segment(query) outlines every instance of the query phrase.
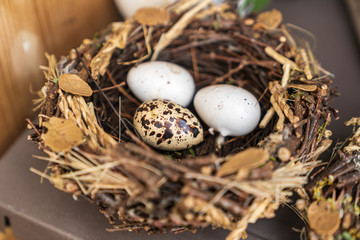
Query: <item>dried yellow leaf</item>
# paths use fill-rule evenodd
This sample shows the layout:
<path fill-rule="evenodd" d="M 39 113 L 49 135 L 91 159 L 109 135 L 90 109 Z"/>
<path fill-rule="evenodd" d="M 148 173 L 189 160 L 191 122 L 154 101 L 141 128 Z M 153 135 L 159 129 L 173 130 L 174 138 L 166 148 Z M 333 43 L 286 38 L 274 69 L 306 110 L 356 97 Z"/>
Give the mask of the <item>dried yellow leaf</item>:
<path fill-rule="evenodd" d="M 81 130 L 73 121 L 65 119 L 55 117 L 50 117 L 49 121 L 42 123 L 48 130 L 46 133 L 41 135 L 42 140 L 43 140 L 45 145 L 49 147 L 53 150 L 57 152 L 68 151 L 74 146 L 81 144 L 84 138 L 84 136 Z"/>
<path fill-rule="evenodd" d="M 254 28 L 263 28 L 267 30 L 273 30 L 275 29 L 281 24 L 282 20 L 282 13 L 279 11 L 275 9 L 272 9 L 274 10 L 264 12 L 258 15 L 257 20 L 256 18 L 257 23 L 254 26 Z"/>
<path fill-rule="evenodd" d="M 75 95 L 86 96 L 91 96 L 93 92 L 89 85 L 82 79 L 77 75 L 75 74 L 63 74 L 59 76 L 58 85 L 59 83 L 59 88 L 66 92 L 68 92 Z"/>
<path fill-rule="evenodd" d="M 15 238 L 13 228 L 9 226 L 6 226 L 4 232 L 4 233 L 0 231 L 0 240 L 17 240 L 17 238 Z"/>
<path fill-rule="evenodd" d="M 168 24 L 170 20 L 170 13 L 164 8 L 148 7 L 144 7 L 146 8 L 141 8 L 136 11 L 134 15 L 134 19 L 141 24 L 149 26 L 162 25 Z"/>
<path fill-rule="evenodd" d="M 307 216 L 310 227 L 312 229 L 316 232 L 321 235 L 333 235 L 338 229 L 340 225 L 340 216 L 339 212 L 333 209 L 330 203 L 324 200 L 320 200 L 312 203 L 307 210 Z"/>
<path fill-rule="evenodd" d="M 265 149 L 252 147 L 229 157 L 229 159 L 222 165 L 217 173 L 219 177 L 235 173 L 236 172 L 243 169 L 251 169 L 256 168 L 264 164 L 269 158 L 269 154 Z"/>

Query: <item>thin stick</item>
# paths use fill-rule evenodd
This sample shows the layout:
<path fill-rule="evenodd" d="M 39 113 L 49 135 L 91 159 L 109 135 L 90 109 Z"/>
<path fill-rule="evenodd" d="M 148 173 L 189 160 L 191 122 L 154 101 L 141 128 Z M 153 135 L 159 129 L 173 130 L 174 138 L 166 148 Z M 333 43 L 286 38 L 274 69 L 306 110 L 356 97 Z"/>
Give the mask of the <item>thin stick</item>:
<path fill-rule="evenodd" d="M 281 84 L 282 82 L 281 86 L 285 88 L 289 81 L 290 71 L 290 67 L 291 67 L 289 63 L 285 63 L 283 66 L 283 74 Z"/>
<path fill-rule="evenodd" d="M 311 80 L 313 78 L 310 68 L 309 60 L 307 55 L 305 49 L 300 49 L 300 53 L 302 58 L 305 63 L 304 70 L 305 75 L 308 80 Z"/>
<path fill-rule="evenodd" d="M 275 110 L 272 106 L 267 112 L 262 120 L 259 125 L 260 128 L 265 128 L 272 118 L 275 112 Z"/>
<path fill-rule="evenodd" d="M 278 104 L 281 109 L 285 115 L 289 120 L 293 124 L 299 121 L 299 117 L 295 116 L 294 116 L 293 112 L 288 104 L 286 103 L 287 99 L 285 98 L 284 97 L 284 93 L 285 89 L 281 86 L 279 84 L 277 81 L 273 81 L 275 82 L 270 82 L 269 85 L 270 92 L 272 93 L 272 97 L 274 97 Z M 286 85 L 286 81 L 283 82 L 285 82 L 284 84 Z"/>
<path fill-rule="evenodd" d="M 183 15 L 180 20 L 176 22 L 170 30 L 162 35 L 154 49 L 154 53 L 151 60 L 152 61 L 156 60 L 161 51 L 167 47 L 172 41 L 173 40 L 177 38 L 188 25 L 192 20 L 193 17 L 200 11 L 208 5 L 211 4 L 211 0 L 204 0 Z"/>
<path fill-rule="evenodd" d="M 268 47 L 269 45 L 265 43 L 255 40 L 257 39 L 246 37 L 248 36 L 243 35 L 238 32 L 235 32 L 234 37 L 242 39 L 248 41 L 261 47 Z"/>
<path fill-rule="evenodd" d="M 32 172 L 42 177 L 43 178 L 47 178 L 45 179 L 51 180 L 51 177 L 45 174 L 44 176 L 44 173 L 36 169 L 31 167 L 30 170 Z"/>
<path fill-rule="evenodd" d="M 121 96 L 119 96 L 119 112 L 120 116 L 119 121 L 119 142 L 121 142 L 121 126 L 122 128 L 121 121 L 121 110 L 122 112 L 121 105 Z"/>
<path fill-rule="evenodd" d="M 116 85 L 104 88 L 101 89 L 104 91 L 106 91 L 114 89 L 118 87 L 119 86 L 124 86 L 125 84 L 125 82 L 120 82 L 122 83 L 116 84 Z M 101 90 L 93 90 L 93 93 L 99 92 Z"/>
<path fill-rule="evenodd" d="M 87 68 L 85 63 L 82 58 L 81 58 L 79 53 L 77 49 L 75 48 L 74 48 L 77 54 L 78 59 L 81 61 L 89 77 L 99 90 L 100 92 L 106 100 L 109 105 L 119 119 L 120 117 L 119 113 L 118 113 L 113 105 L 109 99 L 99 85 L 94 79 L 91 74 L 88 68 Z"/>
<path fill-rule="evenodd" d="M 266 93 L 269 89 L 269 87 L 266 87 L 266 88 L 262 94 L 259 98 L 257 102 L 259 103 L 263 97 L 264 97 Z"/>
<path fill-rule="evenodd" d="M 186 50 L 190 48 L 191 49 L 195 47 L 203 46 L 215 43 L 222 41 L 229 41 L 232 39 L 226 36 L 216 36 L 216 34 L 213 38 L 207 39 L 200 41 L 195 41 L 188 44 L 183 45 L 179 47 L 171 49 L 169 51 L 174 53 Z"/>
<path fill-rule="evenodd" d="M 212 84 L 216 84 L 221 82 L 228 78 L 233 74 L 241 70 L 247 65 L 250 63 L 248 61 L 244 61 L 238 65 L 239 66 L 235 68 L 230 70 L 229 72 L 224 75 L 219 77 L 214 80 Z"/>
<path fill-rule="evenodd" d="M 287 88 L 293 88 L 304 91 L 311 92 L 315 91 L 317 90 L 317 86 L 316 85 L 300 84 L 288 84 Z"/>
<path fill-rule="evenodd" d="M 266 47 L 265 49 L 265 53 L 276 60 L 277 61 L 282 64 L 288 63 L 289 65 L 290 63 L 291 68 L 296 69 L 298 68 L 296 63 L 282 55 L 277 52 L 272 48 L 270 47 Z"/>
<path fill-rule="evenodd" d="M 284 122 L 285 118 L 283 113 L 280 107 L 276 101 L 274 96 L 271 96 L 270 101 L 271 102 L 273 106 L 275 111 L 279 117 L 278 121 L 275 128 L 277 131 L 281 131 L 282 130 L 284 126 Z"/>
<path fill-rule="evenodd" d="M 149 27 L 149 33 L 146 27 L 142 25 L 144 36 L 146 48 L 147 50 L 147 54 L 142 57 L 141 58 L 126 62 L 118 62 L 119 65 L 123 65 L 125 66 L 137 63 L 139 63 L 145 60 L 151 56 L 152 50 L 150 44 L 152 33 L 153 28 L 151 27 Z"/>
<path fill-rule="evenodd" d="M 194 76 L 196 84 L 197 83 L 199 82 L 199 71 L 197 61 L 196 54 L 196 50 L 195 48 L 191 48 L 192 61 L 194 72 Z"/>
<path fill-rule="evenodd" d="M 29 118 L 26 118 L 26 120 L 28 123 L 39 136 L 41 135 L 41 134 L 36 127 Z"/>
<path fill-rule="evenodd" d="M 117 86 L 118 91 L 126 97 L 131 101 L 137 105 L 140 105 L 141 104 L 137 99 L 133 97 L 126 91 L 120 86 Z M 110 81 L 111 81 L 113 85 L 117 85 L 117 84 L 115 80 L 112 76 L 108 70 L 106 72 L 108 76 Z"/>

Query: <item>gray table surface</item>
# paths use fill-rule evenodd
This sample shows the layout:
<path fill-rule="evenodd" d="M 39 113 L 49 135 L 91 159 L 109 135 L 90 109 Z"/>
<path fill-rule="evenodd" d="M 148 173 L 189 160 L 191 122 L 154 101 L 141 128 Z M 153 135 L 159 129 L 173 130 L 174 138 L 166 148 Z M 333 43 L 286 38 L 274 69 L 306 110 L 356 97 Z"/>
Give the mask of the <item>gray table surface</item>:
<path fill-rule="evenodd" d="M 57 190 L 46 181 L 40 185 L 40 178 L 29 171 L 30 166 L 41 170 L 46 167 L 46 163 L 32 158 L 31 155 L 36 154 L 42 155 L 33 143 L 25 141 L 29 131 L 25 131 L 16 142 L 0 160 L 0 231 L 3 227 L 3 216 L 9 216 L 17 237 L 22 240 L 53 239 L 150 239 L 225 239 L 228 232 L 220 229 L 216 230 L 207 229 L 199 231 L 195 234 L 189 233 L 149 236 L 145 234 L 138 234 L 126 232 L 108 233 L 103 229 L 111 227 L 95 206 L 82 199 L 74 201 L 70 195 Z M 296 24 L 312 32 L 317 37 L 317 46 L 314 52 L 323 67 L 335 74 L 336 78 L 333 85 L 338 87 L 343 94 L 340 98 L 334 100 L 332 105 L 340 110 L 340 120 L 331 124 L 331 128 L 334 132 L 334 138 L 346 138 L 351 131 L 343 126 L 343 122 L 353 116 L 360 115 L 359 107 L 360 97 L 360 57 L 355 35 L 351 28 L 348 15 L 340 0 L 274 0 L 268 9 L 277 8 L 283 12 L 285 22 Z M 302 223 L 292 211 L 285 207 L 279 210 L 276 218 L 269 220 L 262 220 L 249 226 L 249 240 L 278 239 L 299 239 L 299 234 L 293 231 L 291 227 L 302 228 Z"/>

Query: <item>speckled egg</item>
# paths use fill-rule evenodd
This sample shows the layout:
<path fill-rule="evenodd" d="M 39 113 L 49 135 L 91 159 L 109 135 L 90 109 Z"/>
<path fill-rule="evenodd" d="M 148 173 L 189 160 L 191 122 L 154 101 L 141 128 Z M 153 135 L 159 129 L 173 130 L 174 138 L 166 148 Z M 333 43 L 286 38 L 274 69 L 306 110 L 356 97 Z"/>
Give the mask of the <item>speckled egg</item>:
<path fill-rule="evenodd" d="M 193 113 L 180 105 L 168 100 L 154 99 L 156 100 L 150 100 L 143 103 L 139 106 L 135 113 L 133 122 L 136 130 L 137 130 L 144 142 L 158 149 L 170 151 L 174 151 L 186 149 L 198 144 L 203 141 L 203 129 L 199 121 Z"/>

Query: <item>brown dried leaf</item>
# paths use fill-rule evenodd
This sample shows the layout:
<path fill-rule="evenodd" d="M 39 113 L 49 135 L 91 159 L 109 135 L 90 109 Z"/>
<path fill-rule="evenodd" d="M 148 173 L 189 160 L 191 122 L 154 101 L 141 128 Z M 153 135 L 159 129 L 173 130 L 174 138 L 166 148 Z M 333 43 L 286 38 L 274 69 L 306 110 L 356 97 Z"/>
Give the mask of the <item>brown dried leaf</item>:
<path fill-rule="evenodd" d="M 43 140 L 45 145 L 49 147 L 53 150 L 57 152 L 68 151 L 74 146 L 78 145 L 82 142 L 84 138 L 83 134 L 81 130 L 75 123 L 70 120 L 55 117 L 51 117 L 48 122 L 44 122 L 43 124 L 48 130 L 46 133 L 41 135 L 42 140 Z"/>
<path fill-rule="evenodd" d="M 169 23 L 170 19 L 170 13 L 165 8 L 153 7 L 145 7 L 137 10 L 134 15 L 134 18 L 138 23 L 149 26 L 161 25 L 165 25 Z"/>
<path fill-rule="evenodd" d="M 16 240 L 18 239 L 14 236 L 14 232 L 12 227 L 10 226 L 6 226 L 4 232 L 0 231 L 0 240 Z"/>
<path fill-rule="evenodd" d="M 59 78 L 58 85 L 59 83 L 59 88 L 66 92 L 68 92 L 75 95 L 86 96 L 91 96 L 93 92 L 89 85 L 82 79 L 79 76 L 75 74 L 61 74 Z"/>
<path fill-rule="evenodd" d="M 273 30 L 275 29 L 281 24 L 282 20 L 282 13 L 279 11 L 275 9 L 272 9 L 274 10 L 264 12 L 258 15 L 257 20 L 256 18 L 257 22 L 254 26 L 254 28 L 263 28 L 267 30 Z"/>
<path fill-rule="evenodd" d="M 340 225 L 340 217 L 339 212 L 333 209 L 332 210 L 331 203 L 330 203 L 324 200 L 320 200 L 320 201 L 313 202 L 307 210 L 307 215 L 309 224 L 311 228 L 312 229 L 316 232 L 321 235 L 333 235 L 338 229 Z"/>
<path fill-rule="evenodd" d="M 269 160 L 269 154 L 265 149 L 252 147 L 229 157 L 229 159 L 222 165 L 217 173 L 217 176 L 221 177 L 222 176 L 231 174 L 243 169 L 252 169 L 260 166 L 265 163 L 268 158 Z"/>

